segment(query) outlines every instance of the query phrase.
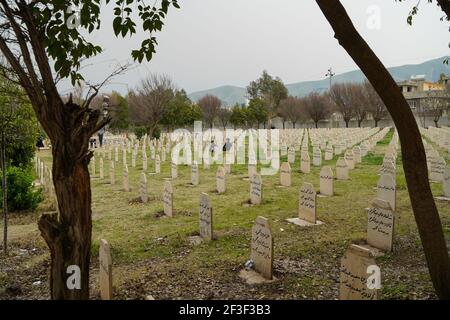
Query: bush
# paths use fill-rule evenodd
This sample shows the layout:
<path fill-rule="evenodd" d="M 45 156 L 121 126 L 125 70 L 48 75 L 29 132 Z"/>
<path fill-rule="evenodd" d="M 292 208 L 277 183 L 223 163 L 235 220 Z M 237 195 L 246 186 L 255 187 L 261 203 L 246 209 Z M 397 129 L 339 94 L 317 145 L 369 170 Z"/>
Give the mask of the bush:
<path fill-rule="evenodd" d="M 25 169 L 17 167 L 9 167 L 7 172 L 8 200 L 8 208 L 10 211 L 31 210 L 36 209 L 38 205 L 43 199 L 42 190 L 35 191 L 32 186 L 33 180 L 33 175 L 30 169 Z M 0 182 L 0 198 L 3 199 L 3 194 L 2 185 Z M 4 203 L 0 200 L 0 209 Z"/>
<path fill-rule="evenodd" d="M 138 140 L 140 140 L 147 132 L 147 128 L 142 126 L 139 126 L 134 128 L 134 132 Z"/>

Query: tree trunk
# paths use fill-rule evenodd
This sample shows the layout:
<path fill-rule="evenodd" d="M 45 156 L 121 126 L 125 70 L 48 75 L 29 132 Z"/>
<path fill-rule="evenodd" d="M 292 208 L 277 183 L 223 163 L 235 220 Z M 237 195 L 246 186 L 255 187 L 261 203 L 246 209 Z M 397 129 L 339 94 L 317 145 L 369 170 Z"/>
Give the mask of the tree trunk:
<path fill-rule="evenodd" d="M 100 113 L 96 111 L 88 110 L 72 103 L 71 101 L 64 105 L 62 101 L 58 100 L 49 106 L 52 110 L 58 110 L 53 113 L 55 123 L 63 123 L 63 131 L 54 130 L 49 134 L 52 144 L 53 165 L 52 169 L 54 186 L 58 202 L 58 213 L 43 214 L 38 223 L 39 229 L 50 250 L 51 257 L 50 274 L 51 299 L 65 299 L 76 300 L 89 298 L 89 268 L 92 230 L 91 211 L 91 187 L 88 166 L 93 153 L 88 149 L 90 137 L 108 121 L 99 121 Z M 67 268 L 72 265 L 78 266 L 80 270 L 80 289 L 68 289 L 67 284 L 67 278 L 73 274 L 67 274 Z M 77 121 L 81 114 L 90 114 L 82 125 Z M 47 120 L 41 118 L 41 122 Z"/>
<path fill-rule="evenodd" d="M 293 122 L 293 127 L 295 130 L 296 126 L 296 122 Z"/>
<path fill-rule="evenodd" d="M 434 120 L 436 119 L 433 120 L 435 124 L 436 129 L 437 128 L 440 127 L 438 125 L 438 121 L 440 120 Z"/>
<path fill-rule="evenodd" d="M 421 135 L 413 114 L 408 104 L 391 75 L 355 28 L 345 9 L 339 1 L 321 0 L 315 0 L 334 30 L 335 37 L 349 54 L 371 83 L 385 104 L 397 128 L 401 144 L 403 165 L 411 202 L 432 281 L 437 294 L 442 299 L 450 299 L 450 260 L 444 236 L 440 219 L 429 184 L 426 157 Z"/>
<path fill-rule="evenodd" d="M 375 127 L 378 127 L 378 124 L 379 120 L 375 119 L 374 118 L 375 123 Z"/>
<path fill-rule="evenodd" d="M 315 121 L 315 128 L 318 128 L 318 121 Z"/>
<path fill-rule="evenodd" d="M 346 128 L 349 128 L 349 121 L 351 120 L 344 120 L 346 125 Z"/>
<path fill-rule="evenodd" d="M 363 120 L 358 120 L 358 127 L 361 128 L 361 125 Z"/>
<path fill-rule="evenodd" d="M 4 225 L 3 234 L 3 246 L 5 257 L 7 253 L 7 247 L 8 241 L 7 237 L 8 229 L 8 211 L 7 194 L 8 196 L 7 182 L 6 149 L 4 133 L 2 131 L 1 152 L 0 157 L 2 173 L 2 191 L 3 197 L 2 201 L 3 213 L 3 221 Z"/>

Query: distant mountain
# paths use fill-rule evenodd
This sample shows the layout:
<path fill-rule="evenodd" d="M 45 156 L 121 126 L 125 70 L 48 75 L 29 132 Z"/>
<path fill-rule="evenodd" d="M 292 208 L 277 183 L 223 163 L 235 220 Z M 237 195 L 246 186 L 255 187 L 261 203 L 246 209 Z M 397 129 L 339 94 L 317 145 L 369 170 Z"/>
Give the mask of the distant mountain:
<path fill-rule="evenodd" d="M 445 56 L 418 64 L 411 64 L 388 68 L 389 71 L 396 81 L 401 81 L 406 80 L 415 75 L 425 75 L 427 80 L 435 82 L 439 80 L 440 74 L 450 75 L 450 66 L 443 63 Z M 241 104 L 246 102 L 246 89 L 241 87 L 227 85 L 212 89 L 192 93 L 188 95 L 193 101 L 197 101 L 207 94 L 214 95 L 221 99 L 225 105 L 232 106 L 237 103 Z M 329 88 L 329 79 L 322 80 L 300 82 L 286 85 L 291 95 L 296 96 L 304 96 L 314 91 L 323 91 Z M 364 75 L 360 70 L 356 70 L 333 76 L 333 83 L 351 82 L 360 83 L 365 79 Z"/>

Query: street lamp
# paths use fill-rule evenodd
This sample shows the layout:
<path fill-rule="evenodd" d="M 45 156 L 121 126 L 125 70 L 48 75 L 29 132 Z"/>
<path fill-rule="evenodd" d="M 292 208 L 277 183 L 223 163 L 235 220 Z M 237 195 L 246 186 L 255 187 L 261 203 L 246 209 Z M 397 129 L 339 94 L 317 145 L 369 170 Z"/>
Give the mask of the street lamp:
<path fill-rule="evenodd" d="M 327 74 L 324 76 L 329 77 L 330 84 L 329 87 L 330 85 L 330 89 L 331 91 L 332 82 L 332 78 L 335 74 L 332 69 L 331 66 L 328 70 Z"/>

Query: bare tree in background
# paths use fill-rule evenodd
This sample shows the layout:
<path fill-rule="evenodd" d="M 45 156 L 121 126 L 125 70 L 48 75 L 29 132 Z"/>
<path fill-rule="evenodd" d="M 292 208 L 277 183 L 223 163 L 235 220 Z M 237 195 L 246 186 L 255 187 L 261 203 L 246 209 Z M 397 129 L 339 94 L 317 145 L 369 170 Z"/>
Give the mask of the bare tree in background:
<path fill-rule="evenodd" d="M 313 121 L 315 123 L 315 127 L 318 128 L 318 123 L 322 120 L 327 119 L 330 114 L 332 109 L 331 106 L 331 102 L 329 96 L 325 94 L 320 94 L 316 92 L 311 92 L 305 99 L 305 106 L 306 111 L 309 116 Z"/>
<path fill-rule="evenodd" d="M 224 130 L 226 129 L 226 127 L 230 121 L 232 113 L 230 109 L 226 108 L 220 108 L 218 112 L 218 116 L 219 120 L 222 125 Z"/>
<path fill-rule="evenodd" d="M 384 103 L 369 81 L 365 80 L 363 84 L 363 95 L 364 103 L 367 107 L 369 112 L 372 116 L 375 123 L 375 127 L 379 126 L 378 125 L 379 121 L 387 117 L 389 113 Z"/>
<path fill-rule="evenodd" d="M 366 120 L 369 110 L 368 106 L 365 100 L 364 91 L 363 85 L 352 85 L 351 88 L 351 96 L 352 94 L 351 104 L 353 107 L 354 116 L 355 116 L 358 122 L 358 127 L 361 127 L 363 121 Z"/>
<path fill-rule="evenodd" d="M 353 92 L 353 88 L 356 84 L 346 83 L 339 84 L 335 84 L 331 87 L 330 92 L 330 96 L 335 105 L 337 110 L 342 116 L 346 124 L 346 126 L 348 129 L 350 120 L 354 117 L 354 104 L 353 106 L 354 99 Z"/>
<path fill-rule="evenodd" d="M 419 116 L 423 116 L 424 120 L 427 117 L 431 117 L 436 127 L 438 127 L 438 123 L 440 119 L 449 108 L 450 97 L 447 91 L 437 90 L 431 90 L 426 92 L 426 97 L 420 101 Z"/>
<path fill-rule="evenodd" d="M 296 123 L 307 119 L 307 113 L 305 109 L 305 99 L 300 98 L 291 96 L 280 102 L 279 111 L 280 116 L 284 119 L 288 119 L 292 124 L 295 129 Z"/>
<path fill-rule="evenodd" d="M 206 95 L 198 101 L 198 104 L 202 111 L 204 121 L 208 124 L 210 128 L 213 128 L 213 125 L 214 121 L 219 114 L 219 111 L 221 107 L 222 103 L 220 99 L 215 96 L 211 95 Z"/>
<path fill-rule="evenodd" d="M 170 77 L 166 75 L 160 75 L 154 74 L 143 80 L 137 90 L 129 93 L 129 111 L 131 120 L 137 125 L 143 126 L 147 127 L 147 132 L 151 137 L 164 116 L 164 112 L 170 101 L 174 98 L 175 87 Z"/>

